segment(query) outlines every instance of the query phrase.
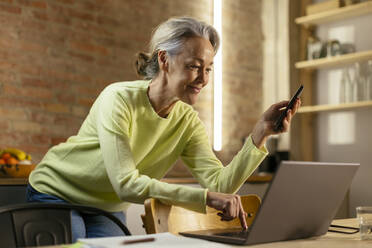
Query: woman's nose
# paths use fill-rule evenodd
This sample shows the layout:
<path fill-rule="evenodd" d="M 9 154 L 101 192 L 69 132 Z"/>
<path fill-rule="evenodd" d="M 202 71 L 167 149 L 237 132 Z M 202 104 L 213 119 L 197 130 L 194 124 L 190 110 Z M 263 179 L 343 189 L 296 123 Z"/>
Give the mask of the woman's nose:
<path fill-rule="evenodd" d="M 207 70 L 201 70 L 200 74 L 199 72 L 199 77 L 202 84 L 205 85 L 207 84 L 209 79 L 209 75 Z"/>

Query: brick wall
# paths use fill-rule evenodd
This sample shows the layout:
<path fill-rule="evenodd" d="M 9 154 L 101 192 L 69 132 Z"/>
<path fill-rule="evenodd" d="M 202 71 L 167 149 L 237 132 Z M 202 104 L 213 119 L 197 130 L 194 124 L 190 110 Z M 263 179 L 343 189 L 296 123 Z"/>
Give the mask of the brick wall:
<path fill-rule="evenodd" d="M 261 0 L 235 0 L 233 1 L 224 1 L 223 13 L 226 18 L 223 19 L 224 44 L 223 63 L 223 148 L 217 155 L 226 165 L 240 149 L 243 143 L 243 139 L 249 135 L 253 128 L 255 123 L 261 114 L 262 110 L 261 106 L 262 102 L 262 60 L 263 56 L 262 47 Z"/>
<path fill-rule="evenodd" d="M 145 50 L 153 28 L 161 22 L 174 15 L 190 15 L 211 23 L 213 6 L 211 0 L 171 0 L 124 0 L 0 0 L 0 147 L 18 147 L 32 154 L 35 162 L 39 161 L 50 147 L 63 141 L 77 132 L 95 98 L 102 89 L 111 82 L 137 79 L 133 66 L 134 56 L 137 51 Z M 259 114 L 261 93 L 261 43 L 260 0 L 235 0 L 225 1 L 224 10 L 224 67 L 224 150 L 217 155 L 225 162 L 229 161 L 241 146 L 241 139 L 249 133 Z M 196 107 L 212 136 L 212 89 L 212 83 L 203 92 Z"/>

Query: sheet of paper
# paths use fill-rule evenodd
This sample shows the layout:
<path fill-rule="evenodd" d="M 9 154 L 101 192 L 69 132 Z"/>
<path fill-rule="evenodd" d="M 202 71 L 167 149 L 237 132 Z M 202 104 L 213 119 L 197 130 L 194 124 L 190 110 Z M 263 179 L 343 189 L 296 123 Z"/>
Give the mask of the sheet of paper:
<path fill-rule="evenodd" d="M 131 247 L 136 248 L 141 247 L 159 247 L 163 248 L 170 247 L 186 247 L 190 248 L 191 247 L 211 248 L 230 247 L 223 244 L 208 241 L 204 240 L 174 235 L 170 233 L 160 233 L 158 234 L 142 235 L 102 238 L 79 239 L 80 242 L 84 244 L 88 248 L 114 248 Z M 134 240 L 146 238 L 150 237 L 154 237 L 156 241 L 128 244 L 123 244 L 123 240 Z"/>

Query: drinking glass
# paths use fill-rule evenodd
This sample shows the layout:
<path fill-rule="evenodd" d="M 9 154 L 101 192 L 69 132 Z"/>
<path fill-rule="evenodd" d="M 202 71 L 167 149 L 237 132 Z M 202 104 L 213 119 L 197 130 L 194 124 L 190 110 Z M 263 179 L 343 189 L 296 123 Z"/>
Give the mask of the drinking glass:
<path fill-rule="evenodd" d="M 356 208 L 357 216 L 358 222 L 359 220 L 360 232 L 360 236 L 362 240 L 372 240 L 372 206 L 361 206 Z"/>

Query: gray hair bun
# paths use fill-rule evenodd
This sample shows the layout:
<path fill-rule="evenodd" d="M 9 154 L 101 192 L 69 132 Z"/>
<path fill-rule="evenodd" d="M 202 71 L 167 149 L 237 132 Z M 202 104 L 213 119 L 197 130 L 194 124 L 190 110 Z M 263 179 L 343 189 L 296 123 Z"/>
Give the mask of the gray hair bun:
<path fill-rule="evenodd" d="M 139 52 L 137 55 L 137 59 L 135 63 L 137 72 L 137 74 L 146 79 L 152 79 L 159 73 L 159 68 L 157 56 L 159 51 L 166 51 L 167 55 L 172 56 L 179 54 L 183 48 L 184 42 L 187 38 L 194 37 L 202 37 L 208 39 L 216 52 L 217 52 L 219 45 L 219 37 L 214 27 L 210 25 L 190 17 L 180 17 L 178 18 L 171 18 L 161 24 L 154 30 L 150 43 L 150 53 Z"/>

